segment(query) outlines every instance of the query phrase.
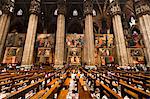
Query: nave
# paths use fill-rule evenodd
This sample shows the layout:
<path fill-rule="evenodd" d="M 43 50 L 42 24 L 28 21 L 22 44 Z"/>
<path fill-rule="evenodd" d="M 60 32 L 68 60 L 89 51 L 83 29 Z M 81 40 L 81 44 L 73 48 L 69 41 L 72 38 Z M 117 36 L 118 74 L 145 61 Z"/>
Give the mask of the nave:
<path fill-rule="evenodd" d="M 79 67 L 75 66 L 67 67 L 67 66 L 62 69 L 57 70 L 49 67 L 33 67 L 29 70 L 17 69 L 9 70 L 9 69 L 1 66 L 0 71 L 0 99 L 124 99 L 149 99 L 150 97 L 150 75 L 148 70 L 146 71 L 139 71 L 137 72 L 132 69 L 128 70 L 124 70 L 118 69 L 114 67 L 112 68 L 104 66 L 97 70 L 95 69 L 90 70 L 83 67 Z"/>

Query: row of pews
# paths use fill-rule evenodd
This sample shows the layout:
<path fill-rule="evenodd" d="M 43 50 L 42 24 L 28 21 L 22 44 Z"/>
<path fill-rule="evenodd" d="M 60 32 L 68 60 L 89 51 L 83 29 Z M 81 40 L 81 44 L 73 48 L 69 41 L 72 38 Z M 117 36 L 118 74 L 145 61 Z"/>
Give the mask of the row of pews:
<path fill-rule="evenodd" d="M 41 69 L 33 69 L 25 71 L 26 70 L 8 70 L 4 72 L 0 72 L 0 99 L 121 99 L 125 98 L 130 99 L 130 98 L 141 99 L 149 99 L 150 97 L 150 75 L 143 72 L 126 71 L 105 69 L 103 68 L 99 70 L 88 70 L 82 67 L 65 67 L 65 68 L 57 70 L 51 68 Z"/>
<path fill-rule="evenodd" d="M 133 72 L 115 71 L 103 70 L 102 72 L 101 70 L 99 71 L 92 70 L 88 71 L 83 69 L 84 68 L 80 68 L 80 69 L 85 76 L 86 78 L 84 79 L 89 81 L 87 82 L 92 82 L 88 85 L 91 86 L 93 86 L 94 89 L 92 90 L 96 91 L 96 88 L 98 88 L 100 93 L 100 96 L 98 97 L 103 98 L 101 97 L 106 96 L 108 98 L 120 99 L 127 97 L 130 99 L 130 98 L 141 99 L 149 99 L 150 97 L 150 75 L 144 75 L 142 72 L 137 74 L 138 73 Z M 94 91 L 93 93 L 95 93 Z"/>

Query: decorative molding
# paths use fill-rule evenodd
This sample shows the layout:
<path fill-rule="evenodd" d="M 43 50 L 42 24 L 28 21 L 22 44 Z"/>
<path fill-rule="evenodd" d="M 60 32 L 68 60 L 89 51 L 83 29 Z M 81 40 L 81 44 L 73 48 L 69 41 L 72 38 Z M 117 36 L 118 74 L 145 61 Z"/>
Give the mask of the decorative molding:
<path fill-rule="evenodd" d="M 66 1 L 62 0 L 60 0 L 57 2 L 58 14 L 58 15 L 61 14 L 65 15 L 66 13 Z"/>
<path fill-rule="evenodd" d="M 93 15 L 93 5 L 91 0 L 85 0 L 84 3 L 84 15 L 90 14 Z"/>
<path fill-rule="evenodd" d="M 119 2 L 112 2 L 112 5 L 111 3 L 109 13 L 111 16 L 120 15 L 121 13 L 121 9 L 118 3 Z"/>
<path fill-rule="evenodd" d="M 15 2 L 12 0 L 4 0 L 2 8 L 2 12 L 6 14 L 13 13 L 14 11 L 14 6 Z"/>
<path fill-rule="evenodd" d="M 29 11 L 31 14 L 35 14 L 38 15 L 39 14 L 41 10 L 40 5 L 40 0 L 32 0 L 31 3 Z"/>
<path fill-rule="evenodd" d="M 150 6 L 148 4 L 141 2 L 139 2 L 139 3 L 135 5 L 135 11 L 137 16 L 139 17 L 143 15 L 148 14 L 150 15 Z"/>

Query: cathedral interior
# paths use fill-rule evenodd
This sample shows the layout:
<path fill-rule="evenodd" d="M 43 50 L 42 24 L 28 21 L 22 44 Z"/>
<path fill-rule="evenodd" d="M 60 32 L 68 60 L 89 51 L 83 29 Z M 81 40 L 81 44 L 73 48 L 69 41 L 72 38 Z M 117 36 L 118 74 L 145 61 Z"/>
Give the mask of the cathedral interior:
<path fill-rule="evenodd" d="M 150 42 L 150 0 L 0 0 L 0 98 L 17 99 L 72 99 L 130 99 L 134 98 L 139 99 L 149 99 L 150 97 Z M 7 89 L 8 86 L 12 88 Z M 20 88 L 22 92 L 19 92 Z M 115 87 L 114 82 L 117 86 Z"/>

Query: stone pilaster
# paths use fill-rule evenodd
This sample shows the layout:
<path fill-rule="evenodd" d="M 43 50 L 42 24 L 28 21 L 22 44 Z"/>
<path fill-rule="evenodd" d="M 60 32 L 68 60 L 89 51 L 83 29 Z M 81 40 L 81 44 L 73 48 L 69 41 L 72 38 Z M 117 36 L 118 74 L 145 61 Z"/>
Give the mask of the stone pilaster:
<path fill-rule="evenodd" d="M 11 1 L 11 0 L 8 0 L 4 1 L 2 8 L 2 12 L 3 12 L 2 16 L 0 18 L 0 61 L 1 63 L 4 51 L 3 48 L 4 50 L 4 46 L 6 38 L 9 28 L 11 16 L 11 12 L 12 14 L 14 9 L 14 3 L 16 3 Z"/>
<path fill-rule="evenodd" d="M 58 68 L 62 68 L 63 67 L 64 57 L 64 43 L 65 29 L 65 13 L 66 9 L 65 4 L 66 2 L 63 0 L 59 0 L 58 3 L 57 7 L 58 5 L 58 9 L 57 24 L 56 39 L 55 52 L 55 66 L 53 67 Z"/>
<path fill-rule="evenodd" d="M 29 19 L 27 32 L 26 39 L 24 47 L 23 55 L 22 60 L 22 66 L 27 67 L 32 65 L 33 64 L 33 60 L 34 46 L 36 34 L 38 19 L 38 15 L 40 12 L 40 0 L 33 0 L 31 1 L 30 10 L 29 8 L 30 15 Z"/>
<path fill-rule="evenodd" d="M 93 68 L 93 65 L 95 69 L 95 61 L 94 52 L 95 54 L 94 45 L 94 41 L 93 26 L 93 15 L 92 17 L 93 13 L 92 14 L 93 10 L 93 5 L 91 0 L 87 0 L 85 1 L 84 2 L 84 8 L 85 22 L 85 42 L 86 46 L 85 44 L 87 57 L 86 59 L 87 59 L 86 63 L 87 61 L 86 65 L 87 63 L 87 68 L 90 67 L 88 68 Z"/>
<path fill-rule="evenodd" d="M 114 1 L 116 2 L 112 2 L 110 9 L 110 14 L 112 17 L 114 32 L 116 44 L 117 53 L 118 57 L 118 61 L 119 65 L 123 66 L 128 65 L 128 62 L 127 51 L 125 42 L 123 30 L 121 18 L 120 13 L 121 15 L 121 10 L 119 5 L 118 2 Z"/>
<path fill-rule="evenodd" d="M 142 31 L 144 41 L 146 49 L 146 54 L 147 62 L 147 66 L 150 66 L 150 45 L 149 47 L 150 41 L 150 7 L 147 3 L 143 1 L 140 1 L 136 3 L 135 6 L 136 14 L 138 17 L 140 26 L 140 30 Z"/>

